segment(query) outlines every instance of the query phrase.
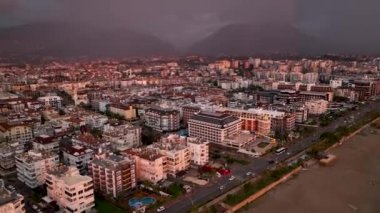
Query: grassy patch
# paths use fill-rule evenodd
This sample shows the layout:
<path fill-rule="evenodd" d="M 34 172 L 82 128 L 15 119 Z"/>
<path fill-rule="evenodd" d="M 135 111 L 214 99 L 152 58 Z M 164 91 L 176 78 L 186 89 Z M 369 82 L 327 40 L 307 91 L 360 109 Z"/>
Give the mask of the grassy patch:
<path fill-rule="evenodd" d="M 108 212 L 115 213 L 122 213 L 126 211 L 116 206 L 112 203 L 109 201 L 104 200 L 99 198 L 96 198 L 95 201 L 95 209 L 100 213 L 110 213 Z"/>

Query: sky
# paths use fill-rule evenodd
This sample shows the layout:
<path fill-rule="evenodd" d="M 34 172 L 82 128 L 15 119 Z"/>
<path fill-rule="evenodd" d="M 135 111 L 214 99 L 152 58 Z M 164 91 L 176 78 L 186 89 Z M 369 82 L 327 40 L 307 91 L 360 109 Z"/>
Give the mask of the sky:
<path fill-rule="evenodd" d="M 228 24 L 245 23 L 265 25 L 269 23 L 284 24 L 289 24 L 311 35 L 333 40 L 343 40 L 359 42 L 375 42 L 380 34 L 379 22 L 380 18 L 380 0 L 374 0 L 236 0 L 0 0 L 0 28 L 14 25 L 38 22 L 65 22 L 93 26 L 112 28 L 131 28 L 150 33 L 179 47 L 185 47 L 209 35 Z"/>
<path fill-rule="evenodd" d="M 181 0 L 0 0 L 0 27 L 18 24 L 49 21 L 59 21 L 106 27 L 121 27 L 132 28 L 151 33 L 178 46 L 185 46 L 203 38 L 214 32 L 225 25 L 242 22 L 247 23 L 257 24 L 286 22 L 290 24 L 293 13 L 293 0 Z"/>

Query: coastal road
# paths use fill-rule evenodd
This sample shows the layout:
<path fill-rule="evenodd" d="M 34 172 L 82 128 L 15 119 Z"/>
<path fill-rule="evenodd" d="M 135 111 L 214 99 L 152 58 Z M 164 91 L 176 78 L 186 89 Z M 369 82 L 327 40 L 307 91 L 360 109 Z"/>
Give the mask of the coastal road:
<path fill-rule="evenodd" d="M 230 182 L 229 176 L 226 176 L 219 178 L 213 183 L 207 186 L 201 187 L 197 189 L 191 194 L 180 200 L 167 208 L 165 212 L 171 213 L 182 212 L 190 212 L 194 205 L 198 206 L 202 205 L 240 185 L 243 182 L 251 178 L 245 175 L 249 171 L 259 175 L 275 164 L 269 164 L 268 161 L 273 159 L 278 164 L 304 151 L 317 141 L 318 141 L 321 134 L 327 131 L 331 132 L 341 126 L 346 126 L 345 120 L 353 115 L 353 120 L 354 120 L 363 116 L 367 113 L 376 109 L 380 109 L 380 102 L 369 102 L 365 105 L 361 105 L 359 109 L 350 113 L 343 117 L 341 117 L 332 122 L 327 126 L 318 128 L 309 136 L 300 140 L 296 143 L 287 147 L 287 151 L 279 155 L 271 154 L 261 158 L 251 160 L 249 164 L 235 168 L 232 173 L 236 178 Z M 220 190 L 220 186 L 224 186 L 224 190 Z"/>

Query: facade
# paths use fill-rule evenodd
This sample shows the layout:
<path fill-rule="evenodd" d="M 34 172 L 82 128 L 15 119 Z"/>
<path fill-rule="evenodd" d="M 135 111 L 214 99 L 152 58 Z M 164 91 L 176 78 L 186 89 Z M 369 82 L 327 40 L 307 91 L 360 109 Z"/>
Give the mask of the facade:
<path fill-rule="evenodd" d="M 44 151 L 51 152 L 59 153 L 59 142 L 56 138 L 46 135 L 41 135 L 34 138 L 36 139 L 33 142 L 33 148 L 36 150 L 40 150 Z"/>
<path fill-rule="evenodd" d="M 158 131 L 174 131 L 179 129 L 180 127 L 180 115 L 179 111 L 176 110 L 166 109 L 155 107 L 157 108 L 150 108 L 145 111 L 145 121 L 146 125 Z"/>
<path fill-rule="evenodd" d="M 196 138 L 192 137 L 188 137 L 187 140 L 187 148 L 188 146 L 190 152 L 191 162 L 196 165 L 202 166 L 208 163 L 209 161 L 209 143 L 207 140 L 203 139 Z"/>
<path fill-rule="evenodd" d="M 239 118 L 242 122 L 242 130 L 246 130 L 251 132 L 255 132 L 262 135 L 267 135 L 270 133 L 271 129 L 271 118 L 267 115 L 257 114 L 251 111 L 231 108 L 224 108 L 216 110 L 219 112 L 225 113 Z"/>
<path fill-rule="evenodd" d="M 333 92 L 322 92 L 306 91 L 302 91 L 298 93 L 300 94 L 299 95 L 301 102 L 304 102 L 308 100 L 317 100 L 321 99 L 325 100 L 329 102 L 332 102 L 334 97 Z"/>
<path fill-rule="evenodd" d="M 26 185 L 31 188 L 35 188 L 44 184 L 45 182 L 46 171 L 53 168 L 57 166 L 59 161 L 59 157 L 57 154 L 49 152 L 45 152 L 34 150 L 32 150 L 25 153 L 20 154 L 16 156 L 17 178 Z"/>
<path fill-rule="evenodd" d="M 127 150 L 126 153 L 128 156 L 132 156 L 135 160 L 136 164 L 136 177 L 138 181 L 148 181 L 154 183 L 167 179 L 167 161 L 166 156 L 162 155 L 156 150 L 150 148 L 142 148 Z"/>
<path fill-rule="evenodd" d="M 167 167 L 167 171 L 166 169 L 167 174 L 175 177 L 177 173 L 185 170 L 189 168 L 190 166 L 190 159 L 191 161 L 190 151 L 186 144 L 186 140 L 185 139 L 182 143 L 180 137 L 176 135 L 169 135 L 168 137 L 164 138 L 159 142 L 155 143 L 150 146 L 149 147 L 153 149 L 156 149 L 158 152 L 166 157 Z"/>
<path fill-rule="evenodd" d="M 33 131 L 31 126 L 27 124 L 21 123 L 0 123 L 0 138 L 2 138 L 9 142 L 18 142 L 23 145 L 25 145 L 25 144 L 33 139 Z"/>
<path fill-rule="evenodd" d="M 191 117 L 192 116 L 196 113 L 199 113 L 201 110 L 201 108 L 196 106 L 184 106 L 182 110 L 183 112 L 183 122 L 186 127 L 188 123 L 188 121 Z"/>
<path fill-rule="evenodd" d="M 4 183 L 4 182 L 1 178 L 0 183 L 0 213 L 24 213 L 25 211 L 24 197 L 16 192 L 12 192 L 5 188 Z"/>
<path fill-rule="evenodd" d="M 128 106 L 117 104 L 111 104 L 109 107 L 109 111 L 115 114 L 117 114 L 123 117 L 127 120 L 133 120 L 137 118 L 137 109 L 133 106 L 130 105 Z"/>
<path fill-rule="evenodd" d="M 2 143 L 0 146 L 0 167 L 5 170 L 14 168 L 16 164 L 15 163 L 15 156 L 24 152 L 24 147 L 18 143 Z"/>
<path fill-rule="evenodd" d="M 321 99 L 319 100 L 310 100 L 305 102 L 305 106 L 306 106 L 309 112 L 309 114 L 314 115 L 320 115 L 326 113 L 328 108 L 329 102 Z"/>
<path fill-rule="evenodd" d="M 95 156 L 94 160 L 90 163 L 89 168 L 89 172 L 92 176 L 95 190 L 105 195 L 109 195 L 115 198 L 122 194 L 126 193 L 136 187 L 136 168 L 134 159 L 120 155 L 107 155 L 102 153 Z"/>
<path fill-rule="evenodd" d="M 63 160 L 63 161 L 66 165 L 75 166 L 80 172 L 80 174 L 87 174 L 87 168 L 90 163 L 92 160 L 94 155 L 94 151 L 85 147 L 77 145 L 67 145 L 62 148 Z"/>
<path fill-rule="evenodd" d="M 106 142 L 110 142 L 113 149 L 120 151 L 124 151 L 124 150 L 140 146 L 141 144 L 141 127 L 134 126 L 129 124 L 124 124 L 126 125 L 112 126 L 106 126 L 103 132 L 103 138 Z"/>
<path fill-rule="evenodd" d="M 87 176 L 83 176 L 79 174 L 79 170 L 75 167 L 59 166 L 61 167 L 54 168 L 48 171 L 46 177 L 47 193 L 48 197 L 57 202 L 57 204 L 62 208 L 63 212 L 74 213 L 91 212 L 91 209 L 95 206 L 94 189 L 91 177 Z"/>
<path fill-rule="evenodd" d="M 218 113 L 205 112 L 201 112 L 191 117 L 189 121 L 189 137 L 195 137 L 208 140 L 209 142 L 223 145 L 223 141 L 228 137 L 235 135 L 240 134 L 242 125 L 242 121 L 238 118 L 230 115 Z"/>
<path fill-rule="evenodd" d="M 49 96 L 40 97 L 37 99 L 42 105 L 46 107 L 50 107 L 58 109 L 62 107 L 62 100 L 63 100 L 60 96 L 54 95 L 47 95 Z"/>

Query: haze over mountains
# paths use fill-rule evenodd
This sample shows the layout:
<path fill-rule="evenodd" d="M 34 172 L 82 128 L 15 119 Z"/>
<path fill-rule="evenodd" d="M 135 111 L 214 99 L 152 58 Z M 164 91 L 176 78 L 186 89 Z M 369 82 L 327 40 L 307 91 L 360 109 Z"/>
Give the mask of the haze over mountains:
<path fill-rule="evenodd" d="M 177 49 L 171 44 L 151 34 L 138 32 L 134 30 L 122 28 L 100 28 L 77 25 L 73 25 L 58 23 L 38 23 L 17 26 L 0 29 L 0 56 L 31 57 L 51 56 L 56 57 L 77 57 L 81 56 L 94 57 L 119 57 L 167 55 L 190 54 L 196 54 L 210 56 L 224 56 L 228 55 L 243 56 L 266 54 L 304 54 L 308 55 L 330 53 L 360 53 L 375 54 L 380 52 L 380 45 L 378 41 L 372 43 L 356 41 L 352 35 L 332 40 L 330 33 L 343 34 L 351 29 L 338 28 L 341 30 L 331 31 L 326 35 L 311 36 L 290 25 L 282 24 L 253 25 L 249 24 L 229 24 L 221 28 L 205 38 L 198 41 L 186 49 Z"/>
<path fill-rule="evenodd" d="M 118 57 L 158 55 L 170 55 L 175 54 L 175 50 L 171 45 L 152 35 L 142 33 L 131 30 L 123 29 L 109 29 L 103 28 L 85 27 L 78 25 L 70 25 L 59 23 L 37 23 L 5 28 L 0 30 L 0 56 L 8 56 L 21 57 L 30 56 L 77 57 L 81 56 L 96 57 Z"/>

